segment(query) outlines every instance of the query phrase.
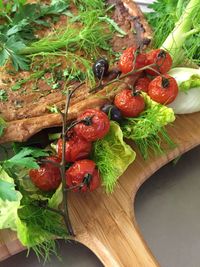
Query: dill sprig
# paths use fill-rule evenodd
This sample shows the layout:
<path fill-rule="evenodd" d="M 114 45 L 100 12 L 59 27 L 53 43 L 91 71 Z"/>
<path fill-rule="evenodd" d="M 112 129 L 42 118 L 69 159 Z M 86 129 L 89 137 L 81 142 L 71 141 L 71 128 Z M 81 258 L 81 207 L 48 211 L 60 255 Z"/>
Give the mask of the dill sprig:
<path fill-rule="evenodd" d="M 105 6 L 105 1 L 103 0 L 102 1 L 96 0 L 75 0 L 73 1 L 74 3 L 80 11 L 92 10 L 96 9 L 97 10 L 104 10 Z"/>
<path fill-rule="evenodd" d="M 133 118 L 128 118 L 123 122 L 122 127 L 123 134 L 125 138 L 133 140 L 136 144 L 142 155 L 144 159 L 147 159 L 148 157 L 149 150 L 154 152 L 156 154 L 160 154 L 164 152 L 164 148 L 162 148 L 162 140 L 166 142 L 168 146 L 173 147 L 175 146 L 174 142 L 172 141 L 165 128 L 165 125 L 171 120 L 169 114 L 167 114 L 167 108 L 166 108 L 159 104 L 153 105 L 145 110 L 139 117 Z M 164 113 L 164 108 L 166 109 Z"/>
<path fill-rule="evenodd" d="M 86 84 L 90 86 L 94 86 L 95 82 L 95 79 L 94 74 L 91 67 L 92 65 L 92 60 L 85 58 L 80 55 L 72 53 L 73 52 L 63 51 L 60 51 L 56 52 L 44 52 L 35 54 L 30 56 L 32 60 L 33 64 L 37 62 L 38 57 L 40 57 L 40 62 L 51 64 L 51 62 L 58 62 L 59 60 L 63 61 L 63 58 L 66 63 L 67 67 L 67 69 L 63 70 L 63 79 L 64 77 L 66 82 L 69 82 L 73 80 L 77 80 L 81 81 L 85 80 Z"/>
<path fill-rule="evenodd" d="M 58 256 L 55 237 L 59 237 L 64 239 L 68 239 L 68 234 L 66 230 L 65 226 L 60 215 L 53 212 L 44 208 L 40 204 L 35 202 L 28 196 L 24 196 L 21 202 L 22 207 L 18 210 L 18 214 L 22 225 L 20 235 L 22 241 L 24 241 L 27 246 L 28 244 L 28 249 L 33 249 L 37 256 L 39 260 L 43 258 L 44 262 L 50 259 L 51 255 L 55 254 L 54 255 Z M 25 240 L 23 240 L 23 235 L 22 229 L 25 230 L 26 228 L 26 233 Z"/>
<path fill-rule="evenodd" d="M 73 52 L 81 50 L 83 52 L 87 55 L 94 57 L 100 54 L 100 49 L 106 50 L 110 50 L 110 46 L 109 46 L 108 42 L 110 38 L 110 32 L 106 31 L 106 26 L 101 23 L 98 19 L 99 14 L 97 10 L 93 10 L 78 14 L 80 15 L 78 17 L 82 23 L 77 22 L 76 24 L 71 22 L 69 22 L 67 26 L 54 32 L 43 38 L 38 41 L 32 43 L 29 47 L 25 47 L 25 48 L 21 50 L 21 54 L 28 55 L 32 55 L 37 53 L 48 52 L 54 52 L 64 48 L 68 51 Z"/>

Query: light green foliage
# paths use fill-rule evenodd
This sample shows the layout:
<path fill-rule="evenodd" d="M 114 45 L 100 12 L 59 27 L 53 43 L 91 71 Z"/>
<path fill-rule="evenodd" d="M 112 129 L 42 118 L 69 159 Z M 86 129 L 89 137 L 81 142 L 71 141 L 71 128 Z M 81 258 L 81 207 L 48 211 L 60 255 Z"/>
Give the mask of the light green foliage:
<path fill-rule="evenodd" d="M 20 205 L 20 201 L 22 197 L 21 193 L 20 192 L 15 190 L 15 186 L 13 178 L 12 178 L 3 170 L 1 166 L 0 167 L 0 229 L 11 228 L 11 229 L 16 230 L 16 221 L 18 214 L 17 216 L 17 211 Z"/>
<path fill-rule="evenodd" d="M 169 51 L 173 59 L 174 66 L 181 64 L 186 58 L 189 59 L 198 64 L 200 63 L 200 46 L 199 42 L 200 34 L 200 5 L 199 0 L 177 0 L 179 1 L 171 0 L 158 0 L 154 3 L 148 6 L 155 11 L 150 13 L 146 14 L 148 21 L 153 28 L 154 32 L 154 39 L 153 44 L 155 48 L 161 47 Z"/>
<path fill-rule="evenodd" d="M 0 15 L 6 22 L 0 26 L 0 66 L 4 66 L 9 59 L 10 59 L 15 69 L 18 70 L 20 69 L 27 70 L 29 69 L 29 59 L 24 56 L 20 54 L 27 44 L 35 39 L 34 32 L 35 26 L 33 26 L 33 22 L 38 27 L 48 27 L 51 25 L 49 23 L 41 19 L 45 16 L 50 15 L 59 15 L 63 13 L 68 7 L 69 0 L 57 0 L 59 1 L 52 0 L 51 5 L 38 4 L 40 3 L 32 4 L 27 4 L 23 1 L 17 1 L 11 2 L 5 6 L 0 2 Z"/>
<path fill-rule="evenodd" d="M 127 118 L 122 125 L 122 131 L 125 138 L 130 139 L 134 141 L 138 147 L 144 159 L 147 159 L 149 151 L 153 150 L 156 153 L 162 153 L 163 151 L 161 144 L 162 139 L 167 142 L 169 146 L 175 146 L 171 139 L 168 135 L 164 127 L 175 120 L 175 117 L 172 109 L 165 106 L 159 104 L 150 99 L 146 94 L 143 94 L 145 98 L 146 105 L 146 109 L 139 117 L 133 118 Z"/>
<path fill-rule="evenodd" d="M 95 162 L 100 172 L 102 178 L 102 182 L 105 187 L 107 192 L 112 192 L 116 183 L 118 178 L 122 175 L 129 165 L 134 161 L 136 154 L 129 145 L 126 144 L 123 139 L 123 135 L 119 125 L 116 123 L 111 121 L 110 130 L 108 134 L 102 139 L 95 142 L 93 146 L 93 153 L 92 158 Z"/>

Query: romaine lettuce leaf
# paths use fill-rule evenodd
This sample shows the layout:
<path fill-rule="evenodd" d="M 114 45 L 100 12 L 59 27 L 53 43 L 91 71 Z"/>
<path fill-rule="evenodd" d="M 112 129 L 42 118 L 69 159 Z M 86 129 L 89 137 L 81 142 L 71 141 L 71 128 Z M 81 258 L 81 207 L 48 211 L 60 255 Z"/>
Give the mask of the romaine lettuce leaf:
<path fill-rule="evenodd" d="M 20 201 L 22 197 L 21 193 L 18 191 L 14 189 L 14 181 L 0 166 L 0 187 L 1 185 L 0 192 L 0 229 L 11 228 L 9 229 L 16 230 L 16 223 L 18 216 L 17 211 L 20 206 Z"/>
<path fill-rule="evenodd" d="M 123 139 L 123 135 L 119 125 L 111 120 L 110 126 L 110 130 L 108 134 L 102 139 L 95 142 L 93 148 L 92 158 L 95 162 L 100 172 L 102 178 L 102 182 L 105 187 L 107 192 L 112 192 L 116 183 L 117 179 L 121 176 L 130 164 L 134 161 L 136 154 L 129 145 L 125 143 Z"/>

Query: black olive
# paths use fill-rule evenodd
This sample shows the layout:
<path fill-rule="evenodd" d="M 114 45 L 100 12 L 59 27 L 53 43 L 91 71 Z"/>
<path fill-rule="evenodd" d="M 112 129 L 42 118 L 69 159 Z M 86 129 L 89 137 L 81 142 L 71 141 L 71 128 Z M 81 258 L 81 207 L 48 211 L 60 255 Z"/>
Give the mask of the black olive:
<path fill-rule="evenodd" d="M 105 105 L 100 109 L 109 116 L 111 120 L 119 122 L 121 121 L 123 117 L 122 118 L 122 114 L 120 110 L 115 106 L 110 104 L 107 104 Z"/>
<path fill-rule="evenodd" d="M 108 60 L 104 58 L 101 58 L 97 60 L 94 64 L 92 68 L 93 70 L 93 72 L 96 78 L 97 77 L 98 79 L 102 79 L 101 78 L 106 76 L 108 73 L 109 65 Z"/>

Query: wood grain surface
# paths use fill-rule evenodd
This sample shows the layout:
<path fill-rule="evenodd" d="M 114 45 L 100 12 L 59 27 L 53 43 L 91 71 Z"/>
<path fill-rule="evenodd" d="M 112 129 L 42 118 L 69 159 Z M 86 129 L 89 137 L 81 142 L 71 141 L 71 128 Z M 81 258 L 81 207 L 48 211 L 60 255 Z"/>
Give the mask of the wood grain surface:
<path fill-rule="evenodd" d="M 159 265 L 149 249 L 142 236 L 134 215 L 133 204 L 135 196 L 139 188 L 154 172 L 173 159 L 196 146 L 200 144 L 200 113 L 196 113 L 189 115 L 184 115 L 178 116 L 174 124 L 168 127 L 168 132 L 178 146 L 172 150 L 167 150 L 165 154 L 158 156 L 151 155 L 147 161 L 142 160 L 138 152 L 136 160 L 120 178 L 114 193 L 110 195 L 105 194 L 101 188 L 95 192 L 86 194 L 72 193 L 69 197 L 70 214 L 76 235 L 76 240 L 85 245 L 93 251 L 105 266 L 110 267 L 154 267 Z M 0 261 L 24 249 L 18 240 L 14 232 L 8 230 L 0 231 Z"/>

